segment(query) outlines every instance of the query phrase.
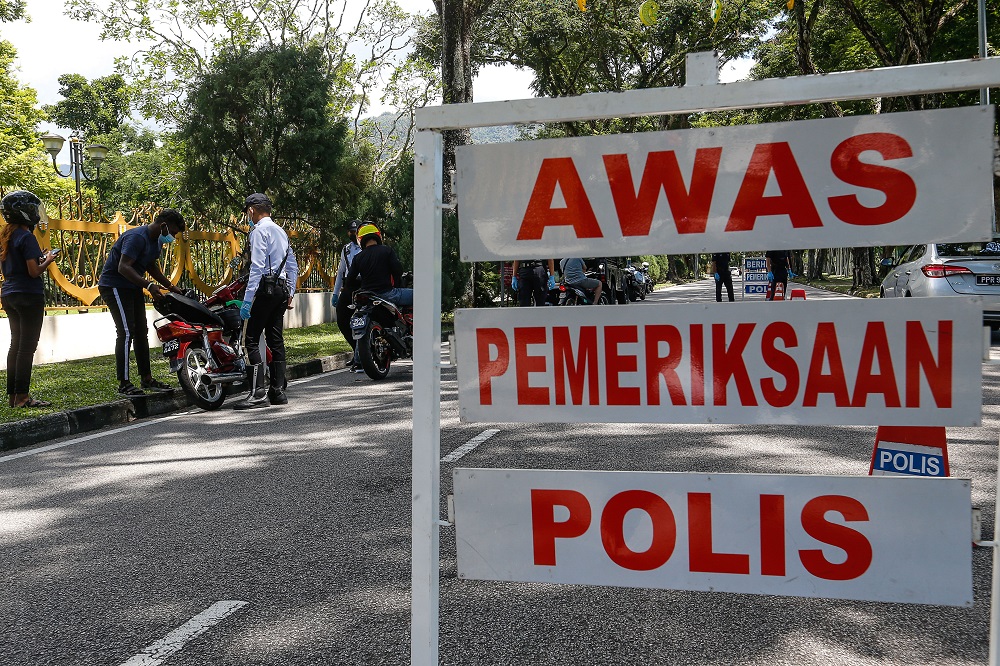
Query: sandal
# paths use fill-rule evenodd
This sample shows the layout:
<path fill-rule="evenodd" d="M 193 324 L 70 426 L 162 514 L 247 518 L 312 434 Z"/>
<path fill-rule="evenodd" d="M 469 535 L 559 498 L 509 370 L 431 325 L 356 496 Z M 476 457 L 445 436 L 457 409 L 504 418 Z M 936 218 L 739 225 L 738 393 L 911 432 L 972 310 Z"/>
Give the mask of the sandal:
<path fill-rule="evenodd" d="M 155 379 L 152 379 L 148 381 L 142 381 L 141 384 L 142 389 L 146 390 L 163 391 L 172 391 L 173 387 L 165 383 Z"/>
<path fill-rule="evenodd" d="M 29 397 L 25 402 L 15 406 L 18 408 L 39 408 L 48 407 L 52 405 L 52 403 L 48 401 L 36 399 Z"/>
<path fill-rule="evenodd" d="M 136 397 L 145 396 L 146 393 L 129 382 L 126 382 L 119 387 L 117 394 L 128 397 Z"/>

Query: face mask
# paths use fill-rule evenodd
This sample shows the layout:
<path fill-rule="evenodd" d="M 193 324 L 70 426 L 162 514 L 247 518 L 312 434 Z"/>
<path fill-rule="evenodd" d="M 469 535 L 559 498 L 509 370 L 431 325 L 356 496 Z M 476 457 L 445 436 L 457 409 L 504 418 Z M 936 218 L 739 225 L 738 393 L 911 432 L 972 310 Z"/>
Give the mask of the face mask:
<path fill-rule="evenodd" d="M 165 235 L 161 232 L 159 236 L 159 241 L 160 245 L 172 243 L 174 241 L 174 237 L 167 229 L 167 234 Z"/>

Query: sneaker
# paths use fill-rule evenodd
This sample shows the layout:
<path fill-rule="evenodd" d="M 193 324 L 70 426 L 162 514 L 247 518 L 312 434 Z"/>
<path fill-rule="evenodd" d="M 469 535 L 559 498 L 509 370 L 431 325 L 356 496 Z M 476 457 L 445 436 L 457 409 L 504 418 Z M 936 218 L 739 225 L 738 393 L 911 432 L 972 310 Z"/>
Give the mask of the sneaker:
<path fill-rule="evenodd" d="M 157 391 L 172 391 L 173 387 L 165 383 L 159 381 L 155 379 L 151 379 L 150 381 L 142 381 L 141 383 L 142 389 Z"/>
<path fill-rule="evenodd" d="M 129 382 L 123 382 L 118 389 L 118 394 L 127 397 L 137 397 L 146 395 L 146 393 Z"/>
<path fill-rule="evenodd" d="M 365 371 L 363 367 L 359 365 L 355 366 L 352 370 L 352 372 L 357 374 L 364 373 Z"/>

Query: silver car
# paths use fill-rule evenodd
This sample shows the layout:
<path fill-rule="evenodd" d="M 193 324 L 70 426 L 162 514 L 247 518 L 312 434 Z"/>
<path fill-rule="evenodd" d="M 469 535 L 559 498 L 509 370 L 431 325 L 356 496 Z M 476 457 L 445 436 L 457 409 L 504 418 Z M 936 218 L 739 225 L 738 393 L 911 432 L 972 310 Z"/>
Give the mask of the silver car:
<path fill-rule="evenodd" d="M 984 322 L 995 328 L 1000 327 L 1000 237 L 991 242 L 923 244 L 906 247 L 893 258 L 884 259 L 882 264 L 892 266 L 881 285 L 880 292 L 882 297 L 982 296 L 984 305 Z"/>

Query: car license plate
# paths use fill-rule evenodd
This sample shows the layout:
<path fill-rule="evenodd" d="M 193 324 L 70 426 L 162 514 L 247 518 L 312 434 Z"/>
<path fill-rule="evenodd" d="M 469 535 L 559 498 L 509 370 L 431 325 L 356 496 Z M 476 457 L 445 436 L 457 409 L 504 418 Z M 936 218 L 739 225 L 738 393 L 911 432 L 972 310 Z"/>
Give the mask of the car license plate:
<path fill-rule="evenodd" d="M 976 275 L 976 285 L 993 286 L 1000 286 L 1000 275 L 992 274 L 988 275 Z"/>
<path fill-rule="evenodd" d="M 176 355 L 179 349 L 179 340 L 169 340 L 163 344 L 163 356 L 171 356 Z"/>

